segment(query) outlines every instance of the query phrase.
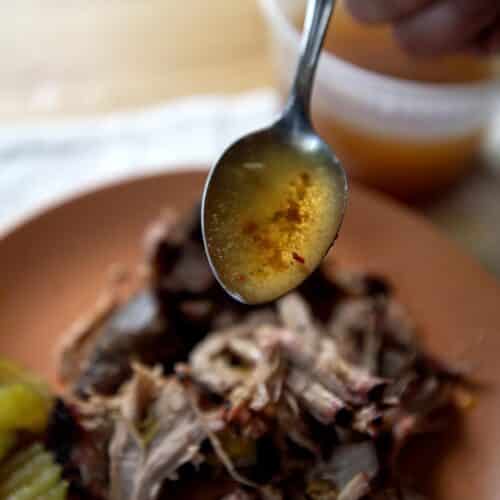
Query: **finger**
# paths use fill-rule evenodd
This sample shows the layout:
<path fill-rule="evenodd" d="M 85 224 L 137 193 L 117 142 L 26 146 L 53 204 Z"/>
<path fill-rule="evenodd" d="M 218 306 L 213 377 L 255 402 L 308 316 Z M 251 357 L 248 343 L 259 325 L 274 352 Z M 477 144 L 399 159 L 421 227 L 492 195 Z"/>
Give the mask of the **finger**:
<path fill-rule="evenodd" d="M 493 54 L 500 54 L 500 18 L 496 23 L 491 29 L 491 33 L 486 43 L 486 49 L 488 53 Z"/>
<path fill-rule="evenodd" d="M 353 16 L 361 22 L 370 23 L 381 23 L 392 22 L 417 12 L 424 7 L 429 5 L 436 0 L 346 0 L 346 4 L 348 9 Z"/>
<path fill-rule="evenodd" d="M 485 56 L 494 53 L 498 51 L 498 48 L 494 46 L 497 45 L 497 37 L 500 38 L 500 19 L 491 26 L 482 31 L 475 40 L 473 40 L 469 47 L 471 52 L 477 55 Z"/>
<path fill-rule="evenodd" d="M 475 40 L 470 43 L 463 49 L 463 53 L 475 57 L 484 57 L 489 54 L 486 48 L 484 40 Z"/>
<path fill-rule="evenodd" d="M 439 54 L 459 50 L 468 45 L 486 28 L 494 23 L 500 8 L 498 0 L 443 0 L 427 7 L 413 16 L 397 21 L 395 28 L 395 35 L 406 50 L 414 54 L 428 55 Z"/>

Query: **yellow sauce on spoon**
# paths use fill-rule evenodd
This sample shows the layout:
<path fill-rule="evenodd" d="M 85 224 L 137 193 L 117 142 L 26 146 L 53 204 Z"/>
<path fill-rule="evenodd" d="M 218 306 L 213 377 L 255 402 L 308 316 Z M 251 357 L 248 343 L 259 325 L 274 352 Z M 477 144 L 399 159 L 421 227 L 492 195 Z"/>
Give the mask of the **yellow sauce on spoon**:
<path fill-rule="evenodd" d="M 214 172 L 216 179 L 212 179 L 212 187 L 206 194 L 204 227 L 208 254 L 218 277 L 230 294 L 239 299 L 252 304 L 267 302 L 277 298 L 300 284 L 319 264 L 332 244 L 341 222 L 345 192 L 339 193 L 328 163 L 323 164 L 316 158 L 313 164 L 310 156 L 297 154 L 297 150 L 290 146 L 273 144 L 259 151 L 257 157 L 252 157 L 252 162 L 243 161 L 239 154 L 225 158 L 225 167 Z"/>

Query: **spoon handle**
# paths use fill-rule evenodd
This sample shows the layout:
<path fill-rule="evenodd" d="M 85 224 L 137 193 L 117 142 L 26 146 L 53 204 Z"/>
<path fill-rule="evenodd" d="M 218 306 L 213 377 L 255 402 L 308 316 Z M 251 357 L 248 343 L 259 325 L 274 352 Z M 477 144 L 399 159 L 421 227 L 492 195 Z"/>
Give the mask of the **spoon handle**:
<path fill-rule="evenodd" d="M 300 56 L 294 83 L 291 90 L 289 100 L 287 106 L 287 113 L 293 114 L 298 112 L 302 115 L 302 119 L 309 122 L 310 118 L 310 104 L 312 91 L 316 70 L 326 34 L 330 19 L 332 15 L 336 0 L 309 0 L 306 15 Z"/>

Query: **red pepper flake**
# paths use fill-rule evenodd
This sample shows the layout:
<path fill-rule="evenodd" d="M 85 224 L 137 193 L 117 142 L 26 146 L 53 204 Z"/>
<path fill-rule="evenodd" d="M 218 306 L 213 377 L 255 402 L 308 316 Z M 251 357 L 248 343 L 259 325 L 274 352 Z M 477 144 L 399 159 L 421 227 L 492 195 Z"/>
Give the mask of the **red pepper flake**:
<path fill-rule="evenodd" d="M 305 263 L 305 259 L 301 256 L 295 252 L 293 252 L 292 255 L 293 259 L 299 263 L 304 265 Z"/>
<path fill-rule="evenodd" d="M 244 282 L 246 280 L 246 276 L 242 275 L 238 275 L 237 279 L 239 280 L 237 281 Z"/>
<path fill-rule="evenodd" d="M 300 205 L 295 200 L 289 199 L 288 201 L 287 199 L 288 206 L 285 213 L 286 217 L 289 222 L 293 222 L 298 223 L 302 222 L 302 217 L 300 211 Z"/>
<path fill-rule="evenodd" d="M 234 406 L 231 408 L 225 411 L 225 418 L 226 422 L 231 422 L 236 421 L 241 424 L 244 425 L 248 424 L 251 418 L 251 414 L 247 408 L 245 408 L 243 404 L 239 404 Z"/>
<path fill-rule="evenodd" d="M 250 235 L 256 233 L 258 226 L 254 221 L 247 221 L 243 226 L 243 233 L 246 234 Z"/>
<path fill-rule="evenodd" d="M 311 179 L 309 173 L 305 172 L 303 172 L 300 176 L 303 183 L 308 186 L 311 184 Z"/>

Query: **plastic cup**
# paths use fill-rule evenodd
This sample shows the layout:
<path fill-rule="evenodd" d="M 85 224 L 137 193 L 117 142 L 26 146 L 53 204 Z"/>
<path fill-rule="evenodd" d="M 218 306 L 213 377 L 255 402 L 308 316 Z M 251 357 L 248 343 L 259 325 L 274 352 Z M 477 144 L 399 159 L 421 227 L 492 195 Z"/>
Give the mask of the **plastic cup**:
<path fill-rule="evenodd" d="M 499 100 L 499 81 L 489 81 L 466 84 L 429 84 L 399 79 L 366 70 L 340 59 L 326 50 L 321 58 L 313 98 L 313 118 L 318 131 L 329 142 L 352 177 L 401 197 L 410 198 L 431 193 L 450 184 L 479 162 L 479 155 L 487 129 Z M 269 26 L 271 51 L 280 90 L 285 97 L 296 69 L 301 36 L 293 22 L 304 10 L 304 0 L 259 0 L 263 12 Z"/>

